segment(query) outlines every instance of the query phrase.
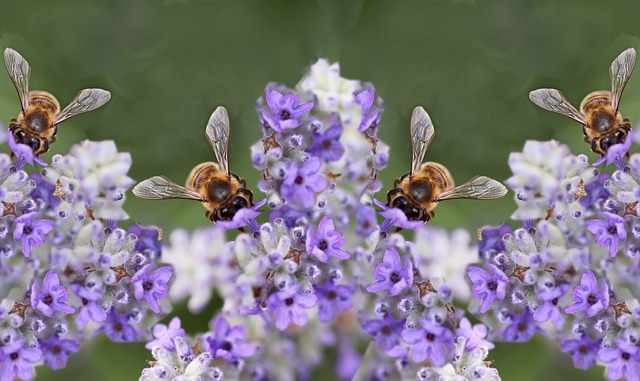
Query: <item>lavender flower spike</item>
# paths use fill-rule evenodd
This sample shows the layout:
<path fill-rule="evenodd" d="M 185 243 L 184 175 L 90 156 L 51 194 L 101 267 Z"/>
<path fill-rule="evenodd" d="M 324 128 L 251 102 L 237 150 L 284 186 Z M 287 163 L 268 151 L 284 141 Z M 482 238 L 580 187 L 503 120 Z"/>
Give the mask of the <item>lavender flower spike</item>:
<path fill-rule="evenodd" d="M 597 243 L 602 247 L 609 246 L 611 257 L 615 257 L 617 253 L 619 241 L 625 241 L 627 236 L 624 218 L 612 213 L 603 212 L 602 214 L 608 219 L 606 221 L 595 219 L 587 221 L 586 226 L 591 233 L 595 234 Z"/>
<path fill-rule="evenodd" d="M 36 283 L 33 284 L 31 290 L 31 305 L 47 317 L 53 317 L 55 312 L 61 312 L 67 314 L 74 313 L 75 309 L 65 303 L 69 297 L 68 291 L 61 285 L 57 274 L 53 271 L 48 271 L 43 280 L 41 290 L 38 290 Z"/>
<path fill-rule="evenodd" d="M 349 254 L 340 248 L 344 243 L 345 241 L 340 233 L 336 231 L 333 222 L 329 216 L 325 216 L 320 222 L 315 236 L 313 235 L 311 227 L 307 232 L 306 248 L 308 252 L 322 262 L 327 263 L 330 257 L 334 257 L 340 259 L 349 259 Z"/>
<path fill-rule="evenodd" d="M 565 309 L 565 312 L 569 314 L 575 314 L 579 312 L 585 312 L 587 317 L 595 316 L 601 310 L 608 308 L 609 304 L 609 289 L 606 282 L 603 284 L 602 291 L 599 290 L 597 279 L 592 271 L 587 271 L 582 276 L 580 284 L 572 291 L 571 296 L 572 299 L 575 303 Z"/>
<path fill-rule="evenodd" d="M 313 101 L 299 105 L 300 99 L 296 94 L 288 94 L 284 95 L 276 90 L 270 90 L 265 93 L 265 97 L 271 113 L 264 111 L 262 116 L 269 126 L 276 131 L 280 132 L 284 130 L 296 128 L 303 123 L 297 118 L 310 111 L 314 106 Z"/>
<path fill-rule="evenodd" d="M 160 308 L 158 303 L 158 299 L 164 299 L 167 294 L 168 288 L 167 284 L 171 276 L 173 271 L 170 266 L 165 266 L 158 269 L 149 275 L 147 273 L 151 265 L 144 265 L 132 278 L 132 282 L 134 286 L 134 293 L 137 300 L 140 301 L 146 299 L 151 310 L 156 313 L 160 313 Z"/>
<path fill-rule="evenodd" d="M 394 247 L 390 247 L 385 252 L 382 263 L 378 264 L 374 270 L 373 275 L 377 280 L 377 282 L 367 287 L 367 291 L 375 293 L 384 290 L 389 290 L 389 295 L 392 296 L 398 295 L 403 290 L 412 286 L 413 282 L 413 269 L 412 262 L 408 260 L 403 270 L 400 257 L 398 252 Z"/>
<path fill-rule="evenodd" d="M 490 265 L 490 266 L 494 274 L 491 274 L 482 269 L 475 266 L 470 266 L 468 270 L 469 277 L 473 283 L 472 290 L 476 299 L 482 299 L 482 304 L 480 308 L 480 313 L 484 313 L 489 310 L 493 301 L 496 300 L 501 301 L 505 298 L 507 284 L 509 283 L 507 276 L 498 268 L 494 265 Z"/>

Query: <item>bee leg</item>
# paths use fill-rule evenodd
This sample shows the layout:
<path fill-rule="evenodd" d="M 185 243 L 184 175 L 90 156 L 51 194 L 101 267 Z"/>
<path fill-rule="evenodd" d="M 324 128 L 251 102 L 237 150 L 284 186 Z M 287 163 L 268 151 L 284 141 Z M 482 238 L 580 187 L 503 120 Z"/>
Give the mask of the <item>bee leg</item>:
<path fill-rule="evenodd" d="M 49 140 L 46 138 L 42 138 L 43 144 L 43 149 L 42 151 L 43 153 L 48 151 L 49 149 Z"/>
<path fill-rule="evenodd" d="M 214 223 L 215 223 L 215 216 L 211 212 L 207 210 L 206 212 L 205 210 L 205 217 Z"/>

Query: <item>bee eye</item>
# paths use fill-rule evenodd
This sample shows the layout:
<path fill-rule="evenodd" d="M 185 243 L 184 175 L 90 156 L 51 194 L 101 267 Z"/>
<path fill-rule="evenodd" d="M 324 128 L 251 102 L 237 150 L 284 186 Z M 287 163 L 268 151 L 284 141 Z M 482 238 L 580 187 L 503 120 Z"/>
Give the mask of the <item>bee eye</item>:
<path fill-rule="evenodd" d="M 40 146 L 40 142 L 39 140 L 35 138 L 31 138 L 29 144 L 33 150 L 37 150 Z"/>
<path fill-rule="evenodd" d="M 407 202 L 405 198 L 403 197 L 399 197 L 395 199 L 394 198 L 392 205 L 390 206 L 394 207 L 401 208 L 407 205 Z"/>
<path fill-rule="evenodd" d="M 600 140 L 600 147 L 601 149 L 606 151 L 609 147 L 611 145 L 610 140 L 608 137 L 606 137 Z"/>
<path fill-rule="evenodd" d="M 238 208 L 248 207 L 247 203 L 245 199 L 240 197 L 237 197 L 232 201 L 232 205 Z"/>
<path fill-rule="evenodd" d="M 20 130 L 16 133 L 16 137 L 20 138 L 24 138 L 26 135 L 24 131 Z"/>

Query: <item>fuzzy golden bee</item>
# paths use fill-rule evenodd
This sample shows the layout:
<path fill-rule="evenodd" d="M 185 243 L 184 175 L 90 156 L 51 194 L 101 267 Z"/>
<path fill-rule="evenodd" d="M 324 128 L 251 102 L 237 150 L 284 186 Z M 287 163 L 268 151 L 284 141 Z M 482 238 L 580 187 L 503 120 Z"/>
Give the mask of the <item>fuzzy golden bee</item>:
<path fill-rule="evenodd" d="M 629 119 L 623 118 L 618 110 L 621 97 L 635 64 L 636 54 L 634 48 L 629 48 L 620 54 L 612 63 L 610 69 L 611 91 L 596 91 L 589 94 L 581 102 L 580 111 L 574 108 L 557 89 L 538 89 L 530 92 L 529 97 L 533 103 L 544 109 L 564 115 L 582 124 L 584 139 L 590 145 L 593 152 L 603 155 L 607 153 L 609 146 L 624 142 L 626 136 L 631 130 L 631 124 Z"/>
<path fill-rule="evenodd" d="M 228 164 L 228 146 L 230 129 L 228 115 L 225 107 L 218 107 L 210 117 L 206 130 L 206 136 L 213 149 L 218 163 L 207 162 L 197 165 L 190 173 L 186 182 L 186 187 L 182 186 L 163 176 L 155 176 L 139 183 L 133 188 L 133 192 L 137 197 L 156 200 L 167 199 L 186 199 L 200 201 L 207 210 L 204 215 L 214 223 L 221 220 L 231 220 L 238 210 L 252 206 L 253 195 L 251 191 L 247 189 L 245 181 L 236 175 L 230 172 Z"/>
<path fill-rule="evenodd" d="M 13 49 L 7 48 L 4 52 L 5 63 L 11 79 L 15 86 L 21 103 L 22 112 L 15 118 L 10 120 L 9 129 L 17 142 L 30 146 L 34 154 L 38 155 L 47 152 L 50 146 L 56 139 L 58 125 L 68 119 L 79 114 L 91 111 L 105 104 L 111 97 L 110 92 L 102 89 L 84 89 L 72 100 L 70 104 L 61 111 L 59 103 L 52 94 L 42 91 L 29 91 L 30 66 L 24 58 Z"/>
<path fill-rule="evenodd" d="M 409 220 L 429 222 L 434 216 L 433 210 L 438 202 L 451 199 L 494 199 L 502 197 L 507 193 L 507 189 L 499 182 L 484 176 L 477 176 L 458 186 L 454 186 L 453 178 L 449 172 L 443 165 L 433 162 L 423 163 L 423 159 L 429 145 L 434 136 L 435 131 L 428 113 L 421 107 L 416 107 L 413 112 L 411 122 L 412 159 L 410 172 L 397 179 L 394 184 L 394 188 L 387 192 L 387 206 L 401 209 Z"/>

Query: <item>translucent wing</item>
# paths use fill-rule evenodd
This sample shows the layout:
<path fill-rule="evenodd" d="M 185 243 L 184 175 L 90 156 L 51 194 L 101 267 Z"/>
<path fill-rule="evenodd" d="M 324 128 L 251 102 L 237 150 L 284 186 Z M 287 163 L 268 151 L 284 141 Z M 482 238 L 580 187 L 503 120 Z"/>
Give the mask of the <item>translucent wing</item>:
<path fill-rule="evenodd" d="M 228 146 L 230 130 L 228 114 L 226 109 L 221 106 L 214 111 L 209 120 L 206 130 L 206 135 L 214 151 L 220 170 L 229 176 L 230 174 L 228 163 Z"/>
<path fill-rule="evenodd" d="M 506 187 L 499 182 L 490 178 L 483 176 L 476 176 L 467 182 L 451 189 L 443 192 L 438 196 L 436 201 L 439 201 L 451 199 L 482 199 L 480 200 L 494 199 L 502 197 L 507 193 Z"/>
<path fill-rule="evenodd" d="M 156 200 L 169 199 L 186 199 L 200 201 L 206 201 L 200 194 L 176 183 L 169 179 L 163 176 L 155 176 L 137 184 L 133 189 L 133 194 L 139 198 Z"/>
<path fill-rule="evenodd" d="M 21 55 L 11 48 L 6 48 L 4 54 L 5 64 L 12 81 L 14 83 L 20 100 L 23 113 L 27 108 L 29 104 L 29 85 L 30 67 L 26 60 Z"/>
<path fill-rule="evenodd" d="M 611 98 L 612 107 L 617 111 L 619 106 L 619 102 L 626 84 L 634 67 L 636 55 L 635 49 L 629 48 L 620 54 L 612 63 L 610 70 L 611 86 L 612 100 Z"/>
<path fill-rule="evenodd" d="M 70 118 L 79 114 L 88 112 L 98 108 L 108 102 L 111 96 L 110 92 L 102 89 L 84 89 L 79 93 L 69 105 L 56 115 L 54 124 L 58 124 Z"/>
<path fill-rule="evenodd" d="M 586 123 L 583 115 L 569 103 L 563 95 L 557 89 L 537 89 L 529 93 L 529 97 L 531 101 L 543 109 L 564 115 L 584 125 Z"/>
<path fill-rule="evenodd" d="M 435 133 L 433 124 L 427 112 L 422 107 L 418 106 L 413 111 L 411 119 L 411 134 L 412 152 L 411 175 L 419 171 L 423 161 L 424 156 Z"/>

